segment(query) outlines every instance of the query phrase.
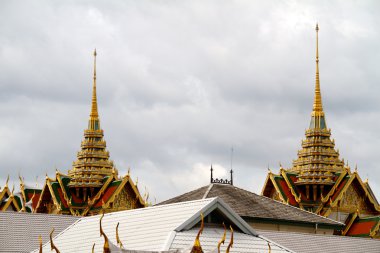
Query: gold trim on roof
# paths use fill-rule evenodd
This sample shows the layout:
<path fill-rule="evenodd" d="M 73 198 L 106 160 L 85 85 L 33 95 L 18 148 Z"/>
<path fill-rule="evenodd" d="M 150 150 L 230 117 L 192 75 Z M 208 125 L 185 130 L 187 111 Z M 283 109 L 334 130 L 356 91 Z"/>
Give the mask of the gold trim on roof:
<path fill-rule="evenodd" d="M 40 253 L 44 252 L 42 250 L 42 238 L 40 234 L 39 237 L 39 253 Z"/>
<path fill-rule="evenodd" d="M 345 236 L 358 216 L 359 214 L 359 210 L 357 210 L 351 217 L 347 224 L 346 225 L 342 233 L 343 236 Z"/>
<path fill-rule="evenodd" d="M 369 236 L 372 238 L 376 237 L 376 235 L 380 230 L 380 219 L 375 226 L 376 227 L 373 227 L 370 231 Z"/>
<path fill-rule="evenodd" d="M 229 244 L 227 248 L 226 253 L 229 253 L 231 248 L 232 248 L 234 241 L 234 236 L 233 238 L 234 232 L 234 231 L 231 225 L 230 226 L 231 236 Z"/>
<path fill-rule="evenodd" d="M 204 227 L 204 218 L 203 213 L 200 214 L 201 218 L 201 224 L 200 228 L 198 232 L 192 248 L 190 253 L 203 253 L 203 251 L 200 242 L 200 235 L 202 234 Z"/>
<path fill-rule="evenodd" d="M 51 247 L 51 251 L 54 250 L 57 252 L 55 253 L 60 253 L 60 252 L 56 246 L 55 245 L 53 241 L 52 236 L 54 232 L 55 229 L 53 228 L 50 234 L 50 241 Z"/>
<path fill-rule="evenodd" d="M 116 238 L 117 246 L 121 248 L 122 249 L 124 248 L 123 244 L 120 239 L 119 234 L 119 229 L 118 231 L 119 226 L 119 222 L 118 221 L 116 228 Z"/>
<path fill-rule="evenodd" d="M 104 216 L 104 212 L 103 212 L 100 219 L 100 236 L 103 236 L 104 238 L 103 253 L 108 253 L 112 252 L 110 251 L 109 240 L 107 236 L 104 232 L 102 226 L 102 220 Z"/>
<path fill-rule="evenodd" d="M 224 228 L 224 233 L 221 239 L 218 243 L 217 250 L 218 248 L 218 253 L 220 253 L 220 248 L 221 244 L 224 244 L 225 243 L 226 235 L 226 227 L 224 223 L 224 221 L 222 224 Z"/>

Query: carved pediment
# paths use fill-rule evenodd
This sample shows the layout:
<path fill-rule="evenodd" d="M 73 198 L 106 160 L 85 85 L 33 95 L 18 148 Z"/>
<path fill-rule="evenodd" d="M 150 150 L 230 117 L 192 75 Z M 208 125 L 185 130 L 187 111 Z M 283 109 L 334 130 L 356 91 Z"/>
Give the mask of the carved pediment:
<path fill-rule="evenodd" d="M 347 189 L 343 195 L 343 196 L 339 204 L 339 208 L 343 211 L 343 210 L 349 212 L 356 212 L 357 209 L 362 214 L 371 213 L 373 209 L 371 205 L 368 201 L 367 202 L 365 194 L 360 193 L 363 192 L 352 184 L 347 188 Z"/>

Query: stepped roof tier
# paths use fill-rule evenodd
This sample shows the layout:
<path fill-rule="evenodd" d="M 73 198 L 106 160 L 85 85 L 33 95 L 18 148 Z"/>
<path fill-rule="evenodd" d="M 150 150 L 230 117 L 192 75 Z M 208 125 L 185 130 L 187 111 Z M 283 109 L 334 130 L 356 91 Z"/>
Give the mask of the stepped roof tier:
<path fill-rule="evenodd" d="M 380 207 L 368 183 L 362 181 L 356 169 L 353 173 L 350 167 L 344 164 L 344 160 L 339 158 L 339 151 L 335 149 L 335 143 L 331 136 L 331 130 L 327 128 L 324 110 L 323 111 L 319 72 L 319 61 L 318 38 L 319 28 L 317 24 L 316 29 L 317 38 L 316 55 L 316 71 L 315 90 L 313 108 L 311 115 L 311 120 L 309 128 L 305 132 L 305 138 L 302 142 L 302 148 L 298 152 L 298 158 L 294 160 L 291 168 L 285 169 L 281 167 L 278 174 L 269 171 L 267 178 L 262 191 L 262 195 L 281 201 L 324 216 L 329 217 L 346 224 L 345 229 L 341 232 L 345 235 L 349 235 L 353 233 L 349 228 L 354 224 L 360 223 L 360 218 L 365 217 L 372 217 L 371 221 L 380 219 Z M 362 233 L 362 235 L 371 235 L 371 237 L 380 237 L 377 232 L 380 225 L 375 225 Z M 354 213 L 360 213 L 359 217 L 352 219 Z"/>
<path fill-rule="evenodd" d="M 68 214 L 78 216 L 85 216 L 97 214 L 101 212 L 110 212 L 145 207 L 147 199 L 143 199 L 138 189 L 137 184 L 131 178 L 129 170 L 127 175 L 119 177 L 118 172 L 113 163 L 109 158 L 109 153 L 106 149 L 106 143 L 103 138 L 104 134 L 100 126 L 96 89 L 96 51 L 94 51 L 94 68 L 91 109 L 88 127 L 84 132 L 84 139 L 81 144 L 81 149 L 77 154 L 77 159 L 73 164 L 72 169 L 68 171 L 67 175 L 56 170 L 55 178 L 50 178 L 46 176 L 45 184 L 42 189 L 26 186 L 20 176 L 20 186 L 21 192 L 14 194 L 9 189 L 7 180 L 6 186 L 0 191 L 0 211 L 16 211 L 42 213 L 57 214 Z"/>
<path fill-rule="evenodd" d="M 96 88 L 96 51 L 94 51 L 94 70 L 93 81 L 92 102 L 90 116 L 88 124 L 88 128 L 84 131 L 84 139 L 81 143 L 81 150 L 77 154 L 77 159 L 73 164 L 73 168 L 69 170 L 68 175 L 71 179 L 68 187 L 72 188 L 79 187 L 101 187 L 103 184 L 102 179 L 107 176 L 117 177 L 117 171 L 114 167 L 113 162 L 109 160 L 109 153 L 106 149 L 106 143 L 103 139 L 104 133 L 100 126 L 98 111 Z"/>
<path fill-rule="evenodd" d="M 326 185 L 332 185 L 336 179 L 334 173 L 344 171 L 344 161 L 339 158 L 339 152 L 335 148 L 334 140 L 331 139 L 331 130 L 327 128 L 325 114 L 323 110 L 319 74 L 319 63 L 318 40 L 318 34 L 319 28 L 317 24 L 316 29 L 317 34 L 316 61 L 316 70 L 315 91 L 313 107 L 310 124 L 309 128 L 305 132 L 306 139 L 302 141 L 302 149 L 298 153 L 298 158 L 293 161 L 293 167 L 289 170 L 298 173 L 296 184 L 300 184 L 307 185 L 311 183 L 313 184 Z"/>

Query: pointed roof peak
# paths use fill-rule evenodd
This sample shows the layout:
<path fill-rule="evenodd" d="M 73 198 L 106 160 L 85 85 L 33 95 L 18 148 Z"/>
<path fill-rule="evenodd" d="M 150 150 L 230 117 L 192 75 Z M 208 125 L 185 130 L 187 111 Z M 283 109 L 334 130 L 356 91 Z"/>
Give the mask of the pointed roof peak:
<path fill-rule="evenodd" d="M 315 87 L 315 91 L 313 107 L 312 116 L 324 116 L 321 93 L 320 87 L 319 70 L 319 50 L 318 37 L 319 27 L 317 22 L 316 27 L 316 74 Z"/>
<path fill-rule="evenodd" d="M 95 48 L 93 55 L 94 55 L 94 64 L 93 79 L 93 83 L 92 100 L 92 104 L 90 116 L 92 118 L 98 118 L 98 111 L 97 102 L 96 85 L 96 59 L 97 53 Z"/>
<path fill-rule="evenodd" d="M 98 111 L 97 97 L 96 86 L 96 60 L 97 52 L 95 48 L 93 55 L 94 57 L 94 61 L 93 80 L 92 98 L 91 105 L 91 109 L 89 122 L 88 127 L 89 130 L 99 130 L 100 128 L 100 123 Z"/>

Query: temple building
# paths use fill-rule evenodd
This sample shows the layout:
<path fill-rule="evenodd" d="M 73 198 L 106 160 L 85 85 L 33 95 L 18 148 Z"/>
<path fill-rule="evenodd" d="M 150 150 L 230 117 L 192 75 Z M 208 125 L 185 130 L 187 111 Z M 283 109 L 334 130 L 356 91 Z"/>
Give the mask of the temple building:
<path fill-rule="evenodd" d="M 88 124 L 88 128 L 84 131 L 84 138 L 81 144 L 81 149 L 77 154 L 77 160 L 73 162 L 72 169 L 68 171 L 67 175 L 62 173 L 57 170 L 54 178 L 46 177 L 45 183 L 42 189 L 26 186 L 22 178 L 20 176 L 20 193 L 15 194 L 9 189 L 8 180 L 4 188 L 0 190 L 0 210 L 5 211 L 19 211 L 54 214 L 65 214 L 81 216 L 95 215 L 103 211 L 108 212 L 146 207 L 146 202 L 140 194 L 137 185 L 132 180 L 129 171 L 127 175 L 120 177 L 112 161 L 109 159 L 110 155 L 106 148 L 106 143 L 104 139 L 104 133 L 100 125 L 98 110 L 96 88 L 96 51 L 94 51 L 94 69 L 91 110 Z"/>
<path fill-rule="evenodd" d="M 353 171 L 340 157 L 339 152 L 335 147 L 335 142 L 331 137 L 331 130 L 327 127 L 324 110 L 323 110 L 319 76 L 318 25 L 316 25 L 316 70 L 315 91 L 313 107 L 310 124 L 309 128 L 305 131 L 305 138 L 302 142 L 302 148 L 298 151 L 298 155 L 297 159 L 293 161 L 292 167 L 287 169 L 280 167 L 279 173 L 269 172 L 262 191 L 263 195 L 282 202 L 345 223 L 345 228 L 340 233 L 344 235 L 380 238 L 380 206 L 369 185 L 367 180 L 363 181 L 358 173 L 357 168 Z"/>

